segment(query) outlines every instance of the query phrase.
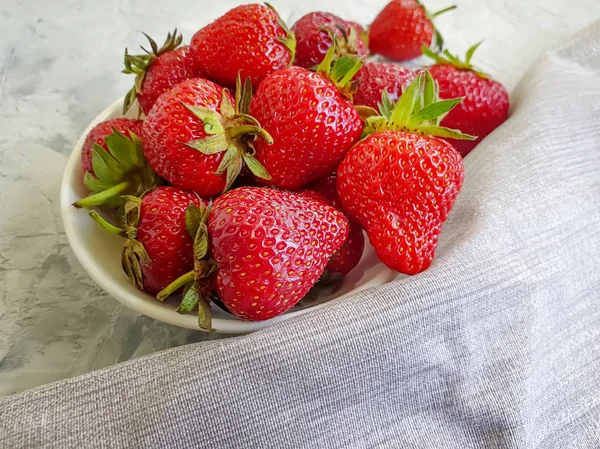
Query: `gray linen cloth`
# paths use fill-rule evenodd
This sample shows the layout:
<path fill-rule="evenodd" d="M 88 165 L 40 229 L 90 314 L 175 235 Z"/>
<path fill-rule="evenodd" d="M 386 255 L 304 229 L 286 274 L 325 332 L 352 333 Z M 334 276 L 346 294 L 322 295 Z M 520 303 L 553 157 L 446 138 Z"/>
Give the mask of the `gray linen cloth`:
<path fill-rule="evenodd" d="M 431 448 L 600 448 L 600 27 L 599 23 L 576 35 L 570 43 L 544 56 L 523 79 L 514 97 L 512 117 L 465 160 L 467 182 L 445 227 L 435 262 L 429 271 L 332 303 L 319 310 L 247 336 L 180 347 L 97 372 L 31 390 L 0 401 L 0 448 L 158 447 L 163 448 L 361 448 L 382 447 Z"/>

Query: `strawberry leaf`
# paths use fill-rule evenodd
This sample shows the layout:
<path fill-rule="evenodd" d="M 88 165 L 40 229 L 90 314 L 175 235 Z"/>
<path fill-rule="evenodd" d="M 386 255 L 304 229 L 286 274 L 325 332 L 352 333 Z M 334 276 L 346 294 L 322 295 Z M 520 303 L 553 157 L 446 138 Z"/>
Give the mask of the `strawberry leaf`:
<path fill-rule="evenodd" d="M 338 59 L 333 66 L 330 77 L 334 84 L 340 86 L 344 86 L 351 81 L 351 80 L 362 67 L 362 62 L 357 58 L 349 55 L 345 55 Z"/>
<path fill-rule="evenodd" d="M 213 110 L 207 108 L 190 105 L 188 105 L 182 102 L 181 104 L 187 109 L 195 116 L 203 122 L 205 132 L 210 135 L 223 134 L 225 130 L 221 122 L 221 115 Z"/>
<path fill-rule="evenodd" d="M 196 260 L 200 260 L 204 258 L 208 251 L 209 242 L 208 235 L 208 231 L 205 223 L 200 222 L 194 239 L 194 245 L 193 249 L 194 251 L 194 256 Z"/>
<path fill-rule="evenodd" d="M 201 210 L 196 206 L 194 204 L 190 204 L 186 209 L 185 218 L 185 223 L 186 229 L 191 238 L 195 239 L 199 229 L 203 214 Z"/>
<path fill-rule="evenodd" d="M 245 163 L 248 168 L 256 177 L 267 180 L 273 179 L 264 166 L 253 156 L 244 153 L 243 158 Z"/>
<path fill-rule="evenodd" d="M 228 142 L 226 136 L 223 134 L 215 134 L 201 139 L 195 140 L 185 143 L 185 145 L 198 151 L 206 155 L 216 154 L 227 150 L 228 146 Z"/>
<path fill-rule="evenodd" d="M 448 138 L 458 139 L 463 140 L 476 140 L 478 137 L 466 134 L 465 134 L 457 130 L 452 129 L 439 126 L 418 126 L 418 130 L 426 134 L 439 137 Z"/>
<path fill-rule="evenodd" d="M 390 120 L 397 128 L 404 128 L 406 127 L 422 92 L 424 75 L 421 72 L 409 85 L 404 91 L 398 101 L 391 115 Z"/>
<path fill-rule="evenodd" d="M 414 127 L 422 123 L 432 121 L 447 113 L 462 101 L 463 101 L 464 97 L 447 100 L 442 100 L 425 107 L 413 115 L 410 119 L 408 125 L 410 127 Z"/>
<path fill-rule="evenodd" d="M 192 312 L 197 306 L 200 298 L 198 293 L 197 284 L 194 282 L 187 290 L 184 295 L 177 309 L 177 313 L 184 314 L 188 314 Z"/>
<path fill-rule="evenodd" d="M 217 174 L 221 174 L 226 171 L 234 159 L 239 159 L 239 155 L 240 151 L 234 144 L 230 144 L 226 151 L 224 156 L 219 166 L 216 171 Z"/>
<path fill-rule="evenodd" d="M 232 185 L 235 180 L 241 171 L 243 163 L 242 162 L 242 158 L 236 155 L 227 167 L 226 176 L 226 185 L 223 192 L 227 191 Z"/>
<path fill-rule="evenodd" d="M 103 182 L 91 173 L 90 172 L 86 172 L 83 180 L 85 187 L 89 190 L 93 192 L 97 192 L 105 190 L 111 187 L 109 184 Z"/>
<path fill-rule="evenodd" d="M 207 297 L 202 297 L 198 304 L 198 324 L 199 328 L 210 332 L 214 332 L 215 330 L 212 326 L 212 315 L 209 301 Z"/>
<path fill-rule="evenodd" d="M 102 147 L 96 144 L 94 144 L 92 148 L 92 165 L 95 175 L 103 182 L 113 185 L 118 183 L 123 178 L 124 173 L 119 162 Z"/>

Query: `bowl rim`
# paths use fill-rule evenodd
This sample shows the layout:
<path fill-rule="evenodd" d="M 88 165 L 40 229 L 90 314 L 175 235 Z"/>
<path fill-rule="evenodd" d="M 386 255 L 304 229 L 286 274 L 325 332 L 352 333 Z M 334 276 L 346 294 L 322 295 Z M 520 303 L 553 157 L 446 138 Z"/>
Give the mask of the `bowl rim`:
<path fill-rule="evenodd" d="M 72 215 L 79 211 L 72 206 L 71 187 L 76 171 L 76 165 L 80 164 L 82 147 L 87 136 L 94 126 L 117 113 L 121 116 L 120 112 L 123 101 L 122 97 L 108 106 L 93 119 L 80 136 L 68 158 L 63 174 L 61 184 L 60 198 L 61 216 L 66 236 L 71 249 L 86 272 L 101 288 L 120 303 L 137 312 L 162 322 L 181 327 L 198 331 L 202 331 L 197 324 L 197 318 L 195 314 L 184 315 L 177 313 L 174 308 L 171 313 L 165 313 L 164 305 L 158 301 L 147 301 L 119 288 L 119 283 L 92 267 L 97 264 L 85 249 L 72 221 Z M 226 333 L 241 334 L 253 332 L 285 320 L 323 307 L 328 302 L 324 302 L 301 309 L 289 311 L 277 317 L 263 321 L 244 321 L 235 317 L 229 318 L 213 317 L 213 327 L 216 333 Z M 339 300 L 373 286 L 369 281 L 366 285 L 362 285 L 333 299 Z M 388 282 L 393 278 L 389 274 L 383 277 L 378 284 Z"/>

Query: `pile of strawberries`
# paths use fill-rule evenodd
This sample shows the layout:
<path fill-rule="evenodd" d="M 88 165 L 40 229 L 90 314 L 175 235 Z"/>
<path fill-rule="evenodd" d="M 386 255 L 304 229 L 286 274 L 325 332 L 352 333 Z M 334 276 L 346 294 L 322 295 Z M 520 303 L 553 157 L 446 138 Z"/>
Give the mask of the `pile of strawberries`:
<path fill-rule="evenodd" d="M 428 11 L 416 0 L 392 0 L 367 29 L 323 11 L 305 15 L 289 29 L 270 5 L 252 4 L 239 6 L 198 31 L 186 47 L 175 29 L 161 48 L 148 36 L 150 47 L 140 55 L 125 54 L 125 73 L 135 74 L 135 84 L 124 101 L 124 113 L 137 102 L 142 119 L 117 118 L 100 123 L 87 136 L 82 155 L 85 185 L 92 193 L 74 204 L 78 207 L 101 207 L 89 215 L 106 230 L 125 238 L 122 253 L 123 268 L 136 287 L 162 300 L 173 294 L 182 294 L 178 313 L 198 312 L 199 327 L 211 330 L 210 301 L 245 320 L 264 320 L 282 314 L 299 302 L 315 285 L 338 280 L 357 266 L 364 248 L 363 229 L 383 263 L 404 274 L 417 274 L 431 264 L 440 232 L 463 184 L 462 158 L 508 117 L 508 95 L 502 85 L 472 67 L 473 46 L 463 62 L 446 50 L 431 51 L 432 40 L 442 44 Z M 368 62 L 374 52 L 394 60 L 412 59 L 424 53 L 434 59 L 434 65 L 414 72 L 392 62 Z"/>

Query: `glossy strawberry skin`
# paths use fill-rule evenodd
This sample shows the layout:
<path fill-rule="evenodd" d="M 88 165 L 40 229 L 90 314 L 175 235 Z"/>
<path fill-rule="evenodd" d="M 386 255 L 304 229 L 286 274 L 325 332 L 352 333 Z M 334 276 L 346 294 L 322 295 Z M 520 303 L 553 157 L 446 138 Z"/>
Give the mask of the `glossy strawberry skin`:
<path fill-rule="evenodd" d="M 455 202 L 463 182 L 462 159 L 450 144 L 438 138 L 397 131 L 387 131 L 369 136 L 354 147 L 347 155 L 338 170 L 338 194 L 347 213 L 363 225 L 380 259 L 391 268 L 406 274 L 415 274 L 427 268 L 432 261 L 441 228 Z"/>
<path fill-rule="evenodd" d="M 249 4 L 234 8 L 218 19 L 200 30 L 193 37 L 190 46 L 199 67 L 206 76 L 222 85 L 229 87 L 235 87 L 236 75 L 240 72 L 242 79 L 250 77 L 255 87 L 269 74 L 290 64 L 292 56 L 290 50 L 277 38 L 285 38 L 287 34 L 283 27 L 278 23 L 278 17 L 276 12 L 266 6 L 258 4 Z"/>
<path fill-rule="evenodd" d="M 370 26 L 369 44 L 371 51 L 397 61 L 405 61 L 421 56 L 421 49 L 423 45 L 430 47 L 434 32 L 434 27 L 424 7 L 415 0 L 393 0 L 384 7 Z"/>
<path fill-rule="evenodd" d="M 347 218 L 339 211 L 318 201 L 306 198 L 296 193 L 261 187 L 243 187 L 226 193 L 214 201 L 208 223 L 212 252 L 218 266 L 216 281 L 216 289 L 221 300 L 232 313 L 243 319 L 256 321 L 268 319 L 284 313 L 304 297 L 321 276 L 331 256 L 343 244 L 348 232 Z"/>
<path fill-rule="evenodd" d="M 348 236 L 341 248 L 332 256 L 326 268 L 329 273 L 339 273 L 346 275 L 357 266 L 363 254 L 365 244 L 363 231 L 360 225 L 354 221 L 349 221 L 349 231 Z M 326 178 L 310 184 L 307 189 L 302 191 L 302 194 L 321 201 L 343 212 L 343 208 L 338 196 L 336 187 L 337 183 L 337 175 L 331 175 Z"/>
<path fill-rule="evenodd" d="M 363 125 L 360 117 L 350 102 L 342 97 L 334 85 L 319 74 L 299 67 L 290 67 L 274 73 L 263 81 L 252 101 L 250 112 L 273 137 L 274 143 L 269 145 L 261 139 L 256 142 L 256 157 L 265 167 L 273 179 L 268 183 L 277 187 L 295 190 L 311 181 L 322 178 L 333 172 L 348 150 L 359 140 Z"/>
<path fill-rule="evenodd" d="M 389 63 L 370 62 L 364 65 L 358 73 L 356 77 L 358 83 L 358 89 L 353 98 L 354 104 L 372 107 L 377 110 L 382 98 L 382 91 L 385 89 L 388 93 L 389 98 L 395 103 L 403 91 L 403 88 L 411 82 L 416 76 L 414 72 L 397 64 Z"/>
<path fill-rule="evenodd" d="M 477 141 L 447 139 L 460 153 L 464 157 L 485 137 L 506 120 L 509 109 L 509 96 L 502 84 L 492 79 L 486 79 L 471 71 L 458 69 L 454 66 L 443 64 L 437 64 L 428 68 L 432 76 L 438 82 L 440 98 L 445 99 L 464 97 L 465 99 L 457 106 L 442 120 L 441 125 L 447 127 L 460 130 L 464 133 L 477 136 Z"/>
<path fill-rule="evenodd" d="M 348 22 L 333 14 L 325 12 L 312 12 L 302 17 L 292 26 L 292 30 L 295 34 L 297 43 L 296 52 L 295 65 L 305 68 L 311 68 L 320 63 L 324 58 L 327 51 L 332 46 L 332 41 L 330 35 L 322 28 L 330 28 L 338 37 L 343 37 L 343 32 L 337 27 L 342 27 L 349 35 L 351 28 L 355 29 L 358 35 L 365 30 L 359 25 L 352 22 Z M 355 54 L 361 56 L 367 56 L 369 52 L 367 45 L 359 38 L 356 43 Z"/>
<path fill-rule="evenodd" d="M 197 206 L 206 205 L 205 201 L 199 198 L 196 194 L 173 187 L 158 187 L 143 197 L 140 212 L 140 217 L 137 228 L 136 239 L 142 243 L 150 259 L 150 263 L 141 262 L 143 277 L 143 287 L 146 292 L 155 295 L 179 277 L 193 269 L 193 241 L 185 228 L 185 212 L 190 203 Z"/>
<path fill-rule="evenodd" d="M 156 101 L 163 93 L 169 90 L 179 83 L 192 78 L 197 78 L 202 76 L 201 71 L 197 68 L 193 57 L 188 46 L 184 46 L 163 54 L 154 59 L 147 69 L 140 90 L 137 95 L 137 99 L 144 114 L 148 114 Z"/>
<path fill-rule="evenodd" d="M 172 185 L 187 190 L 192 190 L 204 197 L 216 195 L 222 191 L 226 184 L 225 174 L 219 175 L 215 173 L 224 153 L 206 155 L 185 145 L 185 143 L 207 137 L 202 122 L 183 106 L 182 102 L 188 105 L 204 107 L 216 111 L 220 108 L 223 89 L 213 82 L 199 78 L 183 81 L 169 91 L 160 96 L 143 124 L 142 137 L 144 153 L 151 167 Z M 227 93 L 233 105 L 233 98 Z"/>
<path fill-rule="evenodd" d="M 92 129 L 87 136 L 82 148 L 82 167 L 84 171 L 88 171 L 93 173 L 92 160 L 92 148 L 95 143 L 108 151 L 105 138 L 113 133 L 113 127 L 120 132 L 129 137 L 131 132 L 140 137 L 142 133 L 142 121 L 125 118 L 117 118 L 101 122 Z"/>

